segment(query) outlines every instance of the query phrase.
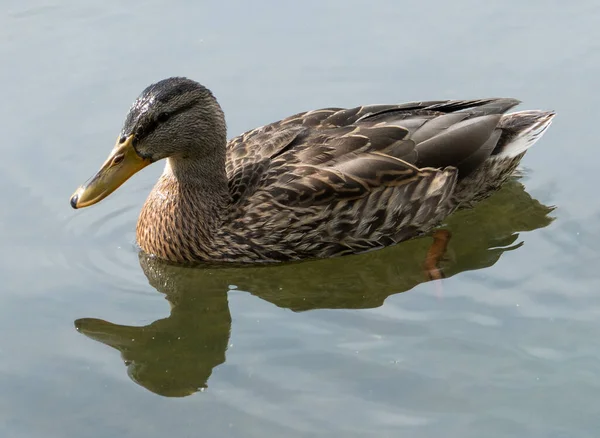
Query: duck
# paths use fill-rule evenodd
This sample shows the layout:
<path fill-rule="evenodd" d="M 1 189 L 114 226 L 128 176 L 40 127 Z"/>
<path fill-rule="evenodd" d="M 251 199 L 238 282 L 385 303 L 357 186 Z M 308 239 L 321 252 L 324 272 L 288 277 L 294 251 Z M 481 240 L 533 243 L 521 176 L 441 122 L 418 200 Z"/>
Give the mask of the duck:
<path fill-rule="evenodd" d="M 111 194 L 133 175 L 153 163 L 165 160 L 164 170 L 143 205 L 136 225 L 136 241 L 142 251 L 159 259 L 178 264 L 206 262 L 227 263 L 289 262 L 357 254 L 387 247 L 431 232 L 457 209 L 469 207 L 495 193 L 514 172 L 528 149 L 537 142 L 552 122 L 555 111 L 529 110 L 507 113 L 521 101 L 511 98 L 489 98 L 466 100 L 436 100 L 364 105 L 350 108 L 330 107 L 302 112 L 243 133 L 228 141 L 224 112 L 213 93 L 204 85 L 185 77 L 171 77 L 148 85 L 131 105 L 112 151 L 99 170 L 70 197 L 70 205 L 76 209 L 96 204 Z"/>

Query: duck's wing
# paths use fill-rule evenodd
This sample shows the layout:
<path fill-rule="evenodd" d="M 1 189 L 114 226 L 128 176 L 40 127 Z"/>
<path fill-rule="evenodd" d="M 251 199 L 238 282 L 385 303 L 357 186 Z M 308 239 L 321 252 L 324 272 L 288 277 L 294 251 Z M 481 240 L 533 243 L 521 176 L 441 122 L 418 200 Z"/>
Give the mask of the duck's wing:
<path fill-rule="evenodd" d="M 378 187 L 407 184 L 432 173 L 450 167 L 458 169 L 459 178 L 466 175 L 489 157 L 496 145 L 501 134 L 498 124 L 503 113 L 520 102 L 514 99 L 494 98 L 492 99 L 413 102 L 396 105 L 370 105 L 347 109 L 329 108 L 301 113 L 243 134 L 231 140 L 228 145 L 227 171 L 234 203 L 244 202 L 258 191 L 269 191 L 277 201 L 289 204 L 327 203 L 337 199 L 361 198 Z"/>

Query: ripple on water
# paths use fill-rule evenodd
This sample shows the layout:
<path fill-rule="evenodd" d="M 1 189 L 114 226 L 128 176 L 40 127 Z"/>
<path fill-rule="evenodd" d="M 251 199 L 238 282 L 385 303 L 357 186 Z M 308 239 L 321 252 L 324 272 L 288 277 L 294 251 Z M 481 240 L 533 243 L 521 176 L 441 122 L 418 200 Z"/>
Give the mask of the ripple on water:
<path fill-rule="evenodd" d="M 73 245 L 63 248 L 69 253 L 62 255 L 71 268 L 73 268 L 96 286 L 100 285 L 130 293 L 141 293 L 146 289 L 139 286 L 146 283 L 146 279 L 140 271 L 137 253 L 139 249 L 135 241 L 135 229 L 139 208 L 139 202 L 129 202 L 117 208 L 113 205 L 99 205 L 94 207 L 94 211 L 82 210 L 65 217 L 63 225 L 66 234 L 70 235 Z"/>

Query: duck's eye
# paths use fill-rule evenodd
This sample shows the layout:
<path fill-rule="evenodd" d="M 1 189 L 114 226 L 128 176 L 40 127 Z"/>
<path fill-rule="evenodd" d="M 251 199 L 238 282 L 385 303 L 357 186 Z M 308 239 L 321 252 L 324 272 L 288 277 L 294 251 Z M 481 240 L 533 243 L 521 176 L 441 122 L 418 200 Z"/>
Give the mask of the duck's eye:
<path fill-rule="evenodd" d="M 161 122 L 165 122 L 170 116 L 171 115 L 167 112 L 160 112 L 157 117 L 157 121 L 163 123 Z"/>

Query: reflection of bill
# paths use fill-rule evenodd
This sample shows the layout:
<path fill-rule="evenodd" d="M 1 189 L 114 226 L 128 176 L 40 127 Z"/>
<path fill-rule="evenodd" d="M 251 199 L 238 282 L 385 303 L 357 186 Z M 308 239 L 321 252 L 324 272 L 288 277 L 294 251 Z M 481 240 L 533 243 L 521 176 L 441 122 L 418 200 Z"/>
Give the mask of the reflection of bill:
<path fill-rule="evenodd" d="M 166 296 L 171 305 L 171 315 L 143 327 L 122 326 L 96 319 L 85 318 L 75 321 L 76 328 L 89 337 L 119 350 L 128 368 L 128 374 L 135 382 L 160 395 L 179 397 L 189 395 L 205 387 L 214 367 L 224 363 L 231 327 L 231 318 L 227 298 L 228 287 L 232 284 L 280 307 L 298 311 L 329 308 L 348 309 L 380 307 L 388 296 L 409 290 L 429 279 L 422 269 L 431 245 L 431 238 L 424 237 L 368 254 L 300 263 L 260 267 L 219 267 L 209 266 L 190 268 L 168 265 L 140 253 L 140 264 L 151 285 Z M 517 242 L 520 232 L 542 228 L 550 224 L 552 208 L 543 205 L 529 196 L 519 182 L 512 180 L 496 194 L 473 209 L 460 211 L 450 217 L 444 227 L 452 236 L 448 244 L 446 260 L 439 267 L 445 277 L 468 271 L 492 266 L 504 252 L 519 248 L 524 242 Z"/>

